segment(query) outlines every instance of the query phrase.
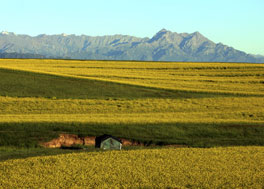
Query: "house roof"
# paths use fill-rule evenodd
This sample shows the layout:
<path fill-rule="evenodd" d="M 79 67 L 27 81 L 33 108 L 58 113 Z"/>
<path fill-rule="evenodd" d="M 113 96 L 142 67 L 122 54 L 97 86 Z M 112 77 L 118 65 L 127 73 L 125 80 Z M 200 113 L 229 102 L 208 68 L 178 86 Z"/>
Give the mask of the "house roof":
<path fill-rule="evenodd" d="M 111 135 L 106 134 L 96 137 L 95 142 L 96 142 L 96 146 L 100 147 L 101 142 L 103 142 L 103 141 L 108 139 L 111 138 L 112 138 L 117 141 L 121 143 L 122 145 L 122 141 L 118 138 Z"/>

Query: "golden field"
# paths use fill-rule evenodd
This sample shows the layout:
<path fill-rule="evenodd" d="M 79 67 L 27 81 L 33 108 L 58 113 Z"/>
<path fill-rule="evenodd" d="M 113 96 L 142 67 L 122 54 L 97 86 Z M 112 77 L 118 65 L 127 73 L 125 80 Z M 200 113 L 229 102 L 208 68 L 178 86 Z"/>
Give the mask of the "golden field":
<path fill-rule="evenodd" d="M 197 148 L 179 148 L 175 149 L 171 148 L 165 149 L 118 151 L 99 152 L 83 153 L 31 158 L 5 161 L 0 163 L 0 188 L 263 188 L 264 184 L 264 147 L 228 147 L 224 148 L 196 149 Z"/>
<path fill-rule="evenodd" d="M 107 122 L 116 123 L 123 122 L 128 123 L 132 122 L 137 123 L 179 122 L 191 123 L 234 122 L 258 122 L 263 123 L 264 117 L 264 113 L 263 109 L 264 105 L 264 101 L 262 97 L 231 97 L 192 99 L 146 99 L 124 100 L 84 99 L 62 99 L 54 100 L 42 98 L 24 98 L 0 97 L 0 119 L 2 122 L 39 121 L 67 121 L 109 123 Z"/>
<path fill-rule="evenodd" d="M 149 62 L 133 62 L 111 61 L 95 61 L 53 60 L 0 60 L 0 67 L 5 68 L 17 69 L 42 73 L 56 74 L 61 76 L 103 80 L 129 84 L 177 90 L 196 91 L 219 93 L 248 94 L 264 95 L 264 88 L 263 84 L 264 68 L 264 64 L 236 63 L 197 63 Z"/>
<path fill-rule="evenodd" d="M 264 64 L 222 63 L 174 63 L 140 62 L 100 61 L 40 60 L 0 60 L 0 68 L 15 70 L 21 70 L 33 73 L 53 75 L 58 77 L 69 78 L 91 81 L 105 81 L 111 83 L 121 83 L 128 86 L 139 86 L 161 90 L 170 90 L 171 93 L 183 93 L 178 97 L 161 97 L 155 92 L 154 97 L 148 98 L 139 98 L 132 95 L 138 92 L 133 89 L 127 88 L 129 92 L 121 97 L 105 97 L 94 99 L 94 97 L 80 97 L 86 99 L 78 99 L 78 93 L 76 99 L 72 99 L 68 97 L 61 99 L 56 99 L 56 92 L 54 95 L 55 99 L 49 99 L 32 95 L 28 97 L 20 97 L 7 95 L 0 97 L 0 121 L 4 122 L 8 121 L 30 121 L 31 119 L 45 121 L 60 121 L 65 120 L 69 121 L 80 120 L 94 122 L 94 117 L 101 122 L 108 122 L 112 116 L 116 122 L 129 121 L 136 122 L 137 116 L 140 123 L 143 120 L 139 117 L 146 117 L 145 122 L 153 122 L 160 120 L 159 122 L 245 122 L 263 122 L 264 118 Z M 85 89 L 79 93 L 86 93 Z M 69 88 L 73 86 L 66 86 Z"/>
<path fill-rule="evenodd" d="M 1 59 L 0 65 L 0 188 L 264 188 L 264 182 L 264 108 L 264 64 L 224 63 L 185 63 L 106 61 L 46 60 L 5 60 Z M 105 133 L 150 144 L 176 144 L 171 147 L 155 147 L 155 149 L 146 149 L 99 152 L 82 152 L 58 155 L 53 154 L 67 153 L 59 150 L 53 152 L 40 149 L 39 142 L 47 141 L 57 137 L 61 133 L 69 133 L 81 136 L 97 136 Z M 177 146 L 186 146 L 183 148 L 173 148 Z M 212 147 L 210 148 L 192 148 L 194 147 Z"/>

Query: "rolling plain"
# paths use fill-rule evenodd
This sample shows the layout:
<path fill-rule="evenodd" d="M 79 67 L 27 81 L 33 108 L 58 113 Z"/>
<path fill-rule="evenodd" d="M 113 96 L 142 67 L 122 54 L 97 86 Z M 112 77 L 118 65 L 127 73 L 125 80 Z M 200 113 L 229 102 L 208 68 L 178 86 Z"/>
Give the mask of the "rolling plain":
<path fill-rule="evenodd" d="M 0 188 L 20 187 L 19 181 L 14 182 L 19 178 L 25 187 L 44 187 L 42 180 L 52 180 L 45 186 L 78 187 L 147 187 L 208 188 L 245 187 L 262 188 L 264 184 L 263 162 L 264 156 L 264 81 L 264 64 L 228 63 L 204 63 L 109 61 L 47 60 L 37 60 L 1 59 L 0 65 L 0 173 Z M 108 152 L 96 151 L 90 152 L 56 149 L 42 149 L 39 144 L 57 137 L 61 133 L 68 133 L 83 136 L 97 136 L 105 133 L 124 138 L 141 142 L 149 146 Z M 7 177 L 11 178 L 10 182 L 5 181 Z M 176 149 L 173 145 L 182 147 Z M 101 170 L 107 170 L 104 174 Z"/>

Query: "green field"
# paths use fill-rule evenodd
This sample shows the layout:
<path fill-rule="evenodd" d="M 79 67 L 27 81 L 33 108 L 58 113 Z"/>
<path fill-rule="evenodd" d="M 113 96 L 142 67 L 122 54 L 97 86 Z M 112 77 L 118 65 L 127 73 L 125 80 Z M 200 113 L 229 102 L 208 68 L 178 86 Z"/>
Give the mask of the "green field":
<path fill-rule="evenodd" d="M 105 133 L 128 139 L 139 141 L 146 144 L 174 144 L 195 147 L 229 146 L 240 145 L 264 145 L 264 64 L 224 63 L 174 63 L 152 62 L 92 61 L 46 60 L 0 60 L 0 142 L 2 154 L 11 154 L 10 149 L 23 148 L 39 151 L 39 142 L 48 141 L 62 133 L 71 133 L 83 136 L 97 136 Z"/>

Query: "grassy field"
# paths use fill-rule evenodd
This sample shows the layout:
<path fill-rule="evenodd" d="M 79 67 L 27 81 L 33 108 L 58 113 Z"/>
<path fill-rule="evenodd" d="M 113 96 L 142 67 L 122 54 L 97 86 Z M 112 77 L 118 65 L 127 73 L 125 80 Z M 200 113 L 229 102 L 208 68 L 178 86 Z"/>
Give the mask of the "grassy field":
<path fill-rule="evenodd" d="M 264 64 L 218 63 L 191 63 L 139 62 L 105 61 L 79 61 L 47 60 L 0 60 L 0 67 L 5 68 L 17 69 L 40 73 L 49 73 L 61 76 L 70 77 L 76 77 L 80 78 L 104 81 L 115 81 L 113 82 L 159 88 L 157 89 L 171 89 L 175 91 L 184 91 L 212 93 L 244 94 L 259 95 L 264 96 L 263 75 Z"/>
<path fill-rule="evenodd" d="M 0 61 L 0 188 L 52 188 L 56 187 L 67 188 L 107 188 L 111 187 L 168 188 L 263 188 L 264 151 L 262 146 L 264 145 L 264 64 L 222 63 L 181 63 L 149 62 L 95 61 L 45 60 L 5 60 Z M 96 136 L 104 134 L 108 134 L 141 142 L 149 147 L 127 147 L 120 151 L 111 151 L 105 152 L 96 150 L 92 147 L 87 147 L 82 150 L 64 149 L 47 149 L 40 147 L 40 143 L 58 137 L 60 133 L 69 133 L 81 136 Z M 175 145 L 170 147 L 164 145 Z"/>
<path fill-rule="evenodd" d="M 94 61 L 44 60 L 0 60 L 0 145 L 6 147 L 6 153 L 13 147 L 38 147 L 39 141 L 47 141 L 55 137 L 60 133 L 72 133 L 80 135 L 90 135 L 94 136 L 106 133 L 151 144 L 177 144 L 201 147 L 239 145 L 264 145 L 264 139 L 264 64 L 222 63 L 186 63 Z M 2 148 L 2 154 L 4 154 L 5 148 Z"/>
<path fill-rule="evenodd" d="M 200 149 L 198 148 L 158 149 L 119 151 L 115 151 L 66 154 L 54 156 L 38 157 L 0 162 L 0 187 L 5 188 L 109 188 L 263 188 L 264 184 L 264 147 L 227 147 L 225 148 L 219 148 Z"/>

